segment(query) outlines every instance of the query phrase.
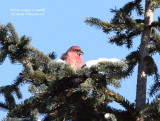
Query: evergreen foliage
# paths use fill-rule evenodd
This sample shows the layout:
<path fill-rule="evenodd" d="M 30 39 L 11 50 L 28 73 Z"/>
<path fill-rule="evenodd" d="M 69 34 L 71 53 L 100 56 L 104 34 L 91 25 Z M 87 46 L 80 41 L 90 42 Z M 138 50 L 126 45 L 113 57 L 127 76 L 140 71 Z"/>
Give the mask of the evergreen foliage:
<path fill-rule="evenodd" d="M 44 121 L 59 121 L 63 120 L 88 121 L 107 120 L 104 118 L 105 113 L 110 113 L 113 118 L 114 116 L 113 111 L 108 105 L 111 101 L 117 100 L 129 110 L 134 110 L 134 106 L 127 101 L 121 96 L 113 91 L 109 89 L 109 85 L 113 85 L 114 87 L 119 88 L 120 84 L 119 80 L 128 76 L 126 73 L 129 67 L 125 62 L 120 63 L 106 62 L 101 62 L 96 65 L 89 68 L 85 67 L 76 71 L 74 70 L 66 64 L 54 61 L 55 57 L 55 53 L 53 51 L 51 54 L 47 55 L 41 52 L 30 45 L 31 38 L 25 36 L 19 37 L 11 23 L 6 26 L 2 25 L 0 31 L 1 54 L 0 56 L 2 64 L 7 56 L 12 63 L 19 63 L 23 65 L 24 69 L 15 80 L 13 84 L 1 87 L 0 88 L 0 93 L 5 97 L 5 102 L 0 102 L 0 108 L 8 111 L 7 118 L 3 121 L 37 121 L 39 115 L 44 115 Z M 15 98 L 22 99 L 22 94 L 19 89 L 23 84 L 30 83 L 29 91 L 34 95 L 19 104 L 16 103 Z M 119 115 L 119 113 L 116 114 Z"/>
<path fill-rule="evenodd" d="M 128 49 L 131 49 L 133 45 L 134 41 L 134 40 L 137 36 L 141 36 L 141 44 L 136 48 L 138 49 L 133 51 L 127 56 L 126 57 L 126 61 L 128 65 L 128 69 L 125 74 L 131 75 L 134 71 L 134 67 L 138 64 L 139 65 L 141 64 L 140 68 L 144 68 L 144 70 L 143 70 L 147 76 L 154 76 L 154 85 L 152 85 L 150 94 L 153 96 L 155 94 L 159 93 L 160 86 L 159 79 L 158 69 L 157 65 L 152 56 L 157 53 L 159 53 L 159 45 L 160 35 L 159 31 L 160 25 L 160 18 L 159 18 L 155 21 L 151 21 L 150 25 L 145 24 L 154 18 L 151 17 L 153 16 L 145 17 L 150 14 L 149 12 L 155 13 L 153 12 L 160 7 L 160 1 L 158 0 L 145 0 L 145 7 L 143 7 L 142 2 L 142 0 L 131 0 L 133 1 L 127 3 L 122 7 L 119 9 L 111 9 L 111 11 L 114 15 L 110 22 L 108 22 L 92 17 L 86 19 L 85 21 L 88 25 L 98 27 L 96 28 L 102 29 L 104 33 L 108 34 L 113 33 L 111 34 L 115 34 L 109 38 L 109 43 L 114 44 L 118 45 L 116 46 L 121 46 L 125 45 Z M 146 104 L 146 106 L 142 107 L 144 105 L 139 105 L 137 112 L 138 115 L 136 120 L 140 121 L 143 120 L 152 121 L 150 120 L 158 121 L 160 116 L 158 111 L 159 109 L 159 105 L 158 107 L 159 100 L 155 101 L 154 101 L 150 104 Z M 142 88 L 136 91 L 138 91 L 143 89 L 143 87 L 146 92 L 145 88 L 144 88 L 146 84 L 141 83 L 139 87 L 137 85 L 137 88 Z M 137 14 L 136 20 L 135 18 L 134 12 L 136 12 Z M 141 57 L 143 53 L 146 53 L 145 57 Z M 142 80 L 138 80 L 137 83 L 138 84 Z M 146 36 L 150 36 L 149 37 L 148 41 Z M 136 99 L 136 104 L 139 103 Z M 155 100 L 156 100 L 158 96 L 157 95 Z M 147 33 L 149 35 L 144 35 Z M 146 95 L 141 95 L 142 97 Z M 141 17 L 144 16 L 144 19 Z M 149 51 L 148 53 L 147 55 L 147 51 Z M 136 92 L 139 93 L 140 95 L 140 92 Z M 115 100 L 118 102 L 120 101 Z M 143 49 L 141 48 L 144 47 Z"/>

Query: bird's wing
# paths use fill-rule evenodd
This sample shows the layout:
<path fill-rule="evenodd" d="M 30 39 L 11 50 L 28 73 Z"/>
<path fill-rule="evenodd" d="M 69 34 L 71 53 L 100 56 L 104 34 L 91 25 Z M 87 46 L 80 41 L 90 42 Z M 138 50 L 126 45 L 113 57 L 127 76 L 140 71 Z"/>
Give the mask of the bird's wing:
<path fill-rule="evenodd" d="M 67 58 L 67 53 L 64 53 L 61 57 L 62 60 L 66 60 Z"/>

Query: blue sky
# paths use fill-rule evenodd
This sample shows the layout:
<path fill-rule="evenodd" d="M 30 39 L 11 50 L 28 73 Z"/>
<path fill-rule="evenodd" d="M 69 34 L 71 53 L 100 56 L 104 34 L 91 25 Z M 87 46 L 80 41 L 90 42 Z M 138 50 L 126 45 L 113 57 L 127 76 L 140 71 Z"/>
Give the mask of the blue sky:
<path fill-rule="evenodd" d="M 112 45 L 108 43 L 108 39 L 109 35 L 104 34 L 101 30 L 89 26 L 83 21 L 88 17 L 95 17 L 109 22 L 113 15 L 110 11 L 111 8 L 120 7 L 129 0 L 76 0 L 22 0 L 7 0 L 1 1 L 0 24 L 6 24 L 10 22 L 14 25 L 20 37 L 24 35 L 32 37 L 31 45 L 38 49 L 47 54 L 54 51 L 57 55 L 58 59 L 70 46 L 77 45 L 81 47 L 84 53 L 83 58 L 85 62 L 89 60 L 94 60 L 100 58 L 112 58 L 125 59 L 125 56 L 129 54 L 130 51 L 137 49 L 137 45 L 139 44 L 140 38 L 136 38 L 134 41 L 134 45 L 132 50 L 129 50 L 124 47 L 119 47 Z M 18 73 L 22 70 L 22 65 L 18 64 L 11 65 L 8 59 L 0 66 L 1 81 L 0 86 L 3 86 L 11 83 L 16 77 Z M 122 88 L 115 90 L 132 102 L 135 102 L 136 82 L 137 73 L 135 68 L 135 71 L 132 77 L 128 79 L 122 80 Z M 32 10 L 31 12 L 32 14 L 41 9 L 45 11 L 37 12 L 44 15 L 27 15 L 26 12 L 21 10 Z M 0 110 L 0 120 L 6 115 L 6 112 Z M 27 87 L 21 89 L 24 91 L 25 89 L 24 97 L 30 96 L 27 92 L 26 94 Z M 11 11 L 11 9 L 18 9 L 22 12 Z M 153 82 L 151 77 L 148 82 L 150 84 Z M 118 104 L 113 104 L 114 106 L 119 108 Z M 159 56 L 155 56 L 156 60 L 158 60 Z M 1 95 L 0 101 L 4 99 Z M 20 15 L 17 13 L 26 14 L 26 15 Z M 158 13 L 155 14 L 158 16 Z"/>

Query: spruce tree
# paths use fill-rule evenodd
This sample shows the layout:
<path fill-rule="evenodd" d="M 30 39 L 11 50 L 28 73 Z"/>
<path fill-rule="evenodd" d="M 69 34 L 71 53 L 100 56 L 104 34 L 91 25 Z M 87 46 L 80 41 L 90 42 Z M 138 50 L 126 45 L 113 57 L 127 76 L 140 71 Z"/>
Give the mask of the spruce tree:
<path fill-rule="evenodd" d="M 137 86 L 136 95 L 136 110 L 141 111 L 144 107 L 146 103 L 146 94 L 147 76 L 155 76 L 155 82 L 158 82 L 158 69 L 156 64 L 152 56 L 156 53 L 160 51 L 159 47 L 160 37 L 159 31 L 160 23 L 160 18 L 157 19 L 157 21 L 153 21 L 153 15 L 155 11 L 160 5 L 160 1 L 158 0 L 144 0 L 145 4 L 144 8 L 141 1 L 143 0 L 134 0 L 125 4 L 122 8 L 118 9 L 111 9 L 111 12 L 115 14 L 113 18 L 110 22 L 106 22 L 96 18 L 87 18 L 85 22 L 91 26 L 95 26 L 103 30 L 104 33 L 108 34 L 112 32 L 116 34 L 114 36 L 109 38 L 109 42 L 113 44 L 114 43 L 118 46 L 126 45 L 127 49 L 131 49 L 135 37 L 140 36 L 141 36 L 140 44 L 138 47 L 138 49 L 132 52 L 127 56 L 126 57 L 126 62 L 127 60 L 129 67 L 130 65 L 130 69 L 127 74 L 131 74 L 133 71 L 135 66 L 138 64 Z M 136 18 L 134 14 L 135 10 L 137 14 Z M 135 17 L 136 19 L 133 18 Z"/>
<path fill-rule="evenodd" d="M 126 99 L 119 94 L 116 94 L 113 90 L 109 89 L 109 85 L 113 85 L 117 88 L 121 86 L 119 80 L 128 76 L 126 72 L 127 72 L 129 68 L 124 61 L 118 63 L 108 62 L 101 62 L 96 65 L 89 68 L 84 66 L 83 68 L 78 70 L 74 70 L 65 63 L 59 63 L 55 61 L 55 53 L 53 52 L 47 55 L 40 51 L 30 45 L 31 38 L 25 36 L 19 37 L 15 29 L 11 23 L 0 26 L 0 62 L 2 65 L 6 57 L 10 58 L 11 63 L 19 63 L 23 66 L 23 70 L 17 77 L 12 84 L 0 87 L 0 93 L 5 97 L 5 102 L 0 102 L 0 108 L 8 111 L 7 117 L 4 121 L 38 121 L 38 115 L 44 115 L 43 121 L 63 121 L 67 120 L 78 121 L 95 121 L 99 120 L 103 121 L 107 119 L 109 120 L 116 121 L 117 118 L 126 120 L 130 119 L 134 119 L 135 111 L 133 105 L 129 103 Z M 18 104 L 15 100 L 15 98 L 22 99 L 22 93 L 19 88 L 28 82 L 30 84 L 29 91 L 34 95 L 29 98 Z M 129 113 L 126 111 L 120 111 L 112 108 L 108 104 L 115 100 L 128 109 Z M 128 114 L 128 117 L 124 117 L 125 114 Z M 105 113 L 108 117 L 104 117 Z"/>

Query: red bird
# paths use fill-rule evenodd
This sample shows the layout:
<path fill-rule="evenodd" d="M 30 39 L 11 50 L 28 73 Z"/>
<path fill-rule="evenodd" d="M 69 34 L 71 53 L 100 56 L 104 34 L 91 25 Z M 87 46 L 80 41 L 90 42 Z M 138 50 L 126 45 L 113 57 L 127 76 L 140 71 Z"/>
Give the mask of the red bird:
<path fill-rule="evenodd" d="M 83 60 L 81 56 L 83 53 L 81 50 L 82 49 L 78 46 L 74 46 L 70 47 L 67 51 L 67 52 L 62 55 L 61 59 L 67 62 L 69 65 L 70 66 L 75 69 L 76 69 L 80 68 L 84 65 Z"/>

